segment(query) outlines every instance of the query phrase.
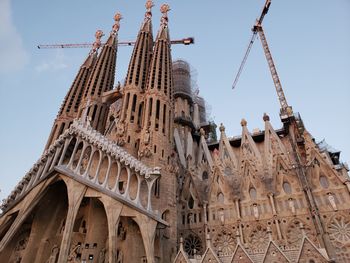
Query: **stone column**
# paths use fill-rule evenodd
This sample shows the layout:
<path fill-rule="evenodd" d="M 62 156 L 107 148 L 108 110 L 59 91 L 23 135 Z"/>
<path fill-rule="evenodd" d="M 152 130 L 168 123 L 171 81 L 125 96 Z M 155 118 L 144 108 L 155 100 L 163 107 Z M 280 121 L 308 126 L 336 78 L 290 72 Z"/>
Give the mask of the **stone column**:
<path fill-rule="evenodd" d="M 58 261 L 58 263 L 66 263 L 68 256 L 71 243 L 71 240 L 74 223 L 82 200 L 85 194 L 87 187 L 71 179 L 65 177 L 64 180 L 66 182 L 68 195 L 68 211 L 62 239 L 60 251 Z"/>
<path fill-rule="evenodd" d="M 143 241 L 147 259 L 147 263 L 155 263 L 154 247 L 154 243 L 156 231 L 156 227 L 158 222 L 152 219 L 145 215 L 141 214 L 139 214 L 135 219 L 140 229 Z"/>
<path fill-rule="evenodd" d="M 108 260 L 107 262 L 111 263 L 115 263 L 116 255 L 117 226 L 118 224 L 123 205 L 111 198 L 106 196 L 103 196 L 101 200 L 103 202 L 105 209 L 107 217 L 108 225 L 108 254 L 107 256 Z"/>

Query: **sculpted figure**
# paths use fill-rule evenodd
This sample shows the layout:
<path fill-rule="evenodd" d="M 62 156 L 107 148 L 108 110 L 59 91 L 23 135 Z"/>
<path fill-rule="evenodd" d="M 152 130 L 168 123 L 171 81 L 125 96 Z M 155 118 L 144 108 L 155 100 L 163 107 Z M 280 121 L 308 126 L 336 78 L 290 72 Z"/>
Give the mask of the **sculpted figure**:
<path fill-rule="evenodd" d="M 335 200 L 334 195 L 332 193 L 328 193 L 328 199 L 334 211 L 337 211 L 338 210 Z"/>
<path fill-rule="evenodd" d="M 294 201 L 292 198 L 289 198 L 288 201 L 289 208 L 290 208 L 292 213 L 295 214 L 296 214 L 296 211 Z"/>
<path fill-rule="evenodd" d="M 259 219 L 259 213 L 257 204 L 253 204 L 253 213 L 255 218 L 258 219 Z"/>

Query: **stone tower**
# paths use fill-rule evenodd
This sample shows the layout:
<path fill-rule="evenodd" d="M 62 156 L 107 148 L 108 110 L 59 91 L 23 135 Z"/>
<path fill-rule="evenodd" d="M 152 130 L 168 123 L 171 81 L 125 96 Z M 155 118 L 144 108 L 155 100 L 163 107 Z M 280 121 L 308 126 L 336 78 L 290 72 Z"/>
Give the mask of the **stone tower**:
<path fill-rule="evenodd" d="M 153 43 L 152 20 L 151 22 L 152 14 L 151 9 L 153 6 L 153 2 L 147 2 L 145 17 L 138 34 L 130 61 L 123 91 L 124 94 L 120 119 L 118 122 L 119 127 L 123 127 L 124 132 L 117 133 L 117 138 L 119 145 L 123 145 L 128 151 L 128 152 L 137 157 L 140 144 L 141 131 L 143 124 L 144 113 L 145 107 L 144 103 L 145 97 L 145 92 L 149 73 L 149 69 L 153 50 Z"/>
<path fill-rule="evenodd" d="M 93 68 L 85 90 L 83 102 L 80 111 L 80 117 L 85 109 L 85 112 L 93 128 L 100 132 L 104 132 L 108 113 L 108 104 L 104 101 L 103 94 L 113 89 L 115 75 L 117 54 L 119 23 L 122 18 L 118 12 L 114 18 L 115 22 L 108 38 L 102 49 L 100 54 Z"/>
<path fill-rule="evenodd" d="M 96 62 L 97 58 L 97 53 L 99 48 L 101 44 L 101 40 L 100 40 L 103 35 L 102 31 L 98 30 L 95 35 L 96 39 L 91 50 L 88 55 L 88 56 L 84 62 L 81 66 L 75 78 L 69 91 L 64 99 L 54 124 L 45 148 L 46 149 L 71 125 L 74 119 L 78 117 L 79 113 L 79 109 L 81 105 L 82 100 L 86 91 L 87 84 L 93 68 Z"/>

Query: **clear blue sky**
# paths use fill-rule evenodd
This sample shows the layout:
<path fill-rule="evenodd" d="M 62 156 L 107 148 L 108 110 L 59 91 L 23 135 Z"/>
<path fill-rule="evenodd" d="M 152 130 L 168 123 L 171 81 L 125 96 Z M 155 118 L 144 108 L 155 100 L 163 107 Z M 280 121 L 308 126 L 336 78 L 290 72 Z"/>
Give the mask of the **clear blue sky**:
<path fill-rule="evenodd" d="M 55 117 L 60 105 L 88 51 L 87 49 L 57 49 L 39 50 L 35 47 L 40 43 L 68 43 L 93 42 L 96 29 L 101 29 L 106 33 L 110 32 L 115 11 L 120 11 L 123 15 L 119 36 L 119 40 L 134 40 L 144 16 L 144 0 L 126 1 L 114 0 L 96 1 L 88 0 L 32 1 L 0 0 L 0 96 L 1 100 L 0 151 L 0 199 L 4 198 L 41 155 Z M 300 112 L 306 126 L 317 140 L 326 139 L 328 143 L 342 151 L 342 161 L 350 162 L 350 103 L 350 0 L 283 0 L 272 0 L 270 11 L 264 21 L 265 32 L 289 103 L 295 111 Z M 274 128 L 280 128 L 278 100 L 260 42 L 256 41 L 236 90 L 231 90 L 231 86 L 251 35 L 250 29 L 259 13 L 265 0 L 190 1 L 180 0 L 171 0 L 169 18 L 170 33 L 173 39 L 189 36 L 195 36 L 196 44 L 192 46 L 172 46 L 173 58 L 184 58 L 197 70 L 197 81 L 201 94 L 211 107 L 211 116 L 217 124 L 224 122 L 228 136 L 239 135 L 241 131 L 240 120 L 246 117 L 249 130 L 265 127 L 262 118 L 264 112 L 269 113 Z M 118 52 L 116 81 L 125 77 L 132 47 L 121 47 Z M 163 2 L 157 0 L 153 13 L 154 35 L 158 29 L 160 16 L 159 7 Z"/>

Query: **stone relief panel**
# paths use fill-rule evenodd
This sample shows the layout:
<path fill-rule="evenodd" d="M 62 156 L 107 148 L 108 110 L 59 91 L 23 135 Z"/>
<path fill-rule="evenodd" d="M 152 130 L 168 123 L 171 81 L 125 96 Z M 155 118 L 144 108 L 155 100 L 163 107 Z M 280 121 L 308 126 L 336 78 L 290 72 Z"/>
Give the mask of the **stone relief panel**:
<path fill-rule="evenodd" d="M 269 241 L 269 237 L 267 232 L 267 228 L 259 224 L 257 225 L 256 225 L 250 233 L 247 240 L 250 245 L 250 247 L 255 249 L 258 250 L 265 250 L 267 246 Z"/>
<path fill-rule="evenodd" d="M 337 257 L 337 262 L 350 262 L 350 221 L 349 217 L 342 214 L 338 214 L 333 217 L 329 220 L 327 228 L 331 242 L 332 242 L 335 248 Z"/>
<path fill-rule="evenodd" d="M 232 231 L 226 228 L 221 228 L 216 234 L 213 239 L 213 244 L 215 249 L 218 256 L 225 256 L 232 255 L 236 247 L 236 239 L 234 231 Z"/>

